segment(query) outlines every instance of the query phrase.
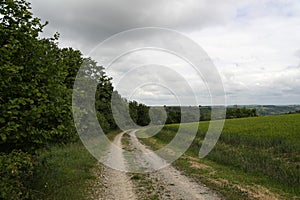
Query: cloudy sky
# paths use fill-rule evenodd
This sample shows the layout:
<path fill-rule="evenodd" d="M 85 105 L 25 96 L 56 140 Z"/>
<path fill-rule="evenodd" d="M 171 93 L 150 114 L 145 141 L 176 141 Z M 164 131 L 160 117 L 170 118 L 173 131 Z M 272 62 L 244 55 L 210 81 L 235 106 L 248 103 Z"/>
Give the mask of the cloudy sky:
<path fill-rule="evenodd" d="M 157 1 L 135 0 L 116 0 L 112 1 L 96 0 L 30 0 L 34 14 L 44 20 L 49 21 L 49 25 L 45 28 L 43 36 L 50 37 L 57 31 L 61 34 L 60 43 L 62 47 L 71 46 L 82 51 L 85 56 L 94 55 L 98 44 L 111 36 L 120 32 L 135 28 L 150 27 L 158 27 L 170 29 L 180 32 L 198 44 L 209 56 L 219 72 L 225 90 L 227 104 L 300 104 L 300 0 L 228 0 L 224 1 L 216 0 L 169 0 Z M 191 66 L 185 61 L 162 51 L 144 50 L 132 52 L 121 57 L 107 70 L 109 75 L 114 78 L 114 84 L 124 96 L 154 105 L 167 104 L 177 104 L 176 93 L 183 96 L 182 104 L 194 104 L 192 100 L 196 94 L 196 104 L 210 104 L 210 92 L 206 84 L 206 77 L 202 78 L 195 74 Z M 119 81 L 124 77 L 124 72 L 130 80 L 118 85 Z M 118 48 L 118 44 L 106 50 L 113 51 Z M 101 54 L 95 57 L 101 66 Z M 133 70 L 133 66 L 141 66 L 141 69 Z M 137 41 L 122 41 L 128 44 Z M 189 92 L 189 85 L 194 92 Z M 159 33 L 154 36 L 160 38 Z M 159 80 L 165 81 L 159 84 Z M 154 82 L 158 84 L 151 85 Z"/>

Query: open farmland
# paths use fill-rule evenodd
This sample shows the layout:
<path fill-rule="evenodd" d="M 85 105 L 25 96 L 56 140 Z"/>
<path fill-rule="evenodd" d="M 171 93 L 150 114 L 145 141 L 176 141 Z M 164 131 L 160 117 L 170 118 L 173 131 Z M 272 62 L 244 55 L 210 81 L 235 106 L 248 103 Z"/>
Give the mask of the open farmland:
<path fill-rule="evenodd" d="M 205 159 L 199 159 L 200 163 L 210 165 L 217 169 L 217 176 L 239 183 L 244 182 L 249 185 L 260 184 L 273 191 L 288 195 L 287 199 L 292 197 L 298 199 L 300 195 L 300 132 L 300 114 L 292 114 L 290 115 L 284 115 L 238 119 L 226 120 L 224 128 L 219 140 L 215 147 Z M 182 124 L 186 131 L 190 130 L 192 126 L 199 126 L 197 135 L 185 156 L 197 157 L 201 145 L 209 124 L 209 122 L 201 122 L 199 123 L 192 123 Z M 162 145 L 169 142 L 174 136 L 178 129 L 179 125 L 178 124 L 167 125 L 153 138 Z M 181 166 L 185 162 L 181 159 L 175 162 L 175 165 L 187 169 L 190 165 Z M 152 143 L 144 139 L 144 143 Z M 205 176 L 205 170 L 201 171 Z M 285 197 L 279 195 L 279 199 Z"/>

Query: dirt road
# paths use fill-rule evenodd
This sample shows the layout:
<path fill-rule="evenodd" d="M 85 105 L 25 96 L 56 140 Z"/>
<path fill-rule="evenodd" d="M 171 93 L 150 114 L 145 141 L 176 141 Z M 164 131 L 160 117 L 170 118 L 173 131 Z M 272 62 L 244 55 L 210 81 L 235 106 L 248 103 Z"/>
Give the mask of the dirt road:
<path fill-rule="evenodd" d="M 188 200 L 201 199 L 220 199 L 216 194 L 200 183 L 193 182 L 187 177 L 183 175 L 173 167 L 169 166 L 163 169 L 157 171 L 146 173 L 126 173 L 125 170 L 134 171 L 141 171 L 143 168 L 148 169 L 152 167 L 155 168 L 164 162 L 166 162 L 142 144 L 139 141 L 135 136 L 135 131 L 130 131 L 127 133 L 121 133 L 116 136 L 111 146 L 106 164 L 113 166 L 118 166 L 122 171 L 112 169 L 104 165 L 100 165 L 101 171 L 98 183 L 98 185 L 94 185 L 92 199 L 118 199 L 122 200 L 141 199 L 184 199 Z M 100 187 L 99 191 L 94 187 Z M 126 152 L 130 152 L 127 156 Z"/>

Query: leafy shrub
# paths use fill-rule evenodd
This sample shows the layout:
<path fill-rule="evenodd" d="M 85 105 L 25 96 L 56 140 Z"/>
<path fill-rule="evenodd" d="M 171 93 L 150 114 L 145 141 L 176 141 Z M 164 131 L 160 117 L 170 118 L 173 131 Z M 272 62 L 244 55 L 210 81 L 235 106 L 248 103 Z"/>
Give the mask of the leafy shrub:
<path fill-rule="evenodd" d="M 19 150 L 14 150 L 8 154 L 1 153 L 0 156 L 0 199 L 29 199 L 29 191 L 27 187 L 30 180 L 33 174 L 33 163 L 31 155 L 23 152 Z"/>

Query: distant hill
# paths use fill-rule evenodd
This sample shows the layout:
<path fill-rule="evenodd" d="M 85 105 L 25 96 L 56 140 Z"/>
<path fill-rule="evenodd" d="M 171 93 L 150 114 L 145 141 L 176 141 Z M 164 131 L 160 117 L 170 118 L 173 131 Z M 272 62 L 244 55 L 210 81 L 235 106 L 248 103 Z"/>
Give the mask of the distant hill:
<path fill-rule="evenodd" d="M 240 108 L 242 107 L 251 108 L 251 109 L 255 108 L 257 112 L 258 115 L 262 116 L 273 115 L 289 113 L 292 113 L 300 110 L 300 105 L 240 105 L 236 106 L 227 106 L 231 108 L 236 107 Z"/>

